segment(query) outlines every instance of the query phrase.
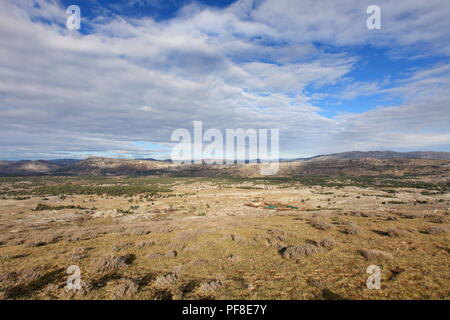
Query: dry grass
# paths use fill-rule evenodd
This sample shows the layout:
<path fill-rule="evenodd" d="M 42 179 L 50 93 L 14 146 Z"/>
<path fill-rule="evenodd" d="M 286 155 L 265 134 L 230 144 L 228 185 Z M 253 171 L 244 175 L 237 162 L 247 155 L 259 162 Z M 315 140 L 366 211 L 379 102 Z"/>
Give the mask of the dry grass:
<path fill-rule="evenodd" d="M 389 228 L 381 232 L 382 233 L 390 237 L 405 237 L 409 235 L 410 233 L 410 231 L 400 228 Z"/>
<path fill-rule="evenodd" d="M 127 255 L 117 256 L 111 256 L 111 255 L 101 258 L 94 266 L 97 272 L 110 272 L 126 266 L 131 264 L 134 260 L 136 255 L 132 254 L 125 254 Z"/>
<path fill-rule="evenodd" d="M 174 283 L 179 279 L 179 274 L 175 272 L 172 272 L 167 274 L 159 276 L 156 279 L 153 283 L 153 286 L 157 288 L 164 289 L 171 288 Z"/>
<path fill-rule="evenodd" d="M 304 244 L 306 245 L 292 246 L 291 246 L 281 249 L 280 252 L 283 257 L 287 259 L 300 260 L 304 258 L 305 257 L 313 255 L 319 252 L 319 250 L 318 246 L 311 244 Z"/>
<path fill-rule="evenodd" d="M 215 295 L 216 291 L 223 287 L 223 284 L 221 280 L 211 280 L 203 282 L 202 282 L 198 288 L 194 293 L 204 299 L 206 298 L 210 298 Z"/>
<path fill-rule="evenodd" d="M 393 259 L 393 255 L 387 252 L 381 251 L 382 250 L 370 249 L 367 250 L 365 249 L 361 250 L 360 251 L 360 252 L 368 261 L 380 263 L 386 262 Z"/>
<path fill-rule="evenodd" d="M 124 299 L 129 298 L 133 296 L 138 292 L 139 286 L 134 280 L 128 279 L 120 279 L 118 280 L 114 280 L 109 283 L 108 282 L 109 295 L 111 299 Z"/>
<path fill-rule="evenodd" d="M 32 238 L 25 242 L 25 246 L 30 247 L 36 247 L 43 246 L 54 243 L 58 242 L 62 237 L 61 235 L 52 231 L 47 230 L 41 232 L 34 236 Z"/>
<path fill-rule="evenodd" d="M 429 221 L 433 223 L 444 224 L 448 223 L 449 222 L 448 218 L 447 218 L 443 216 L 434 216 L 430 218 Z"/>
<path fill-rule="evenodd" d="M 328 230 L 332 228 L 332 225 L 324 220 L 320 218 L 315 217 L 310 220 L 310 224 L 317 229 L 322 230 Z"/>
<path fill-rule="evenodd" d="M 408 213 L 401 213 L 400 216 L 404 218 L 410 219 L 414 219 L 423 218 L 424 216 L 424 214 L 419 212 L 420 213 L 416 212 L 412 212 Z"/>
<path fill-rule="evenodd" d="M 334 249 L 337 245 L 335 240 L 336 239 L 328 237 L 330 238 L 325 238 L 319 241 L 318 242 L 318 246 L 322 248 L 324 248 L 328 250 Z"/>
<path fill-rule="evenodd" d="M 377 199 L 379 192 L 369 188 L 290 185 L 273 185 L 244 189 L 233 183 L 222 185 L 208 180 L 188 182 L 178 181 L 171 187 L 172 193 L 150 200 L 134 197 L 132 205 L 139 205 L 140 209 L 128 214 L 117 214 L 117 208 L 129 209 L 131 197 L 95 196 L 95 209 L 89 213 L 77 213 L 75 209 L 33 211 L 37 204 L 45 202 L 50 206 L 94 206 L 89 197 L 73 195 L 62 200 L 57 197 L 37 197 L 26 200 L 8 200 L 0 205 L 0 297 L 4 299 L 334 299 L 443 299 L 450 294 L 448 283 L 449 246 L 447 212 L 450 207 L 450 193 L 431 196 L 445 199 L 415 205 L 411 198 L 424 199 L 419 190 L 398 191 L 396 197 L 405 204 L 380 205 L 382 199 Z M 382 264 L 382 291 L 367 290 L 364 283 L 367 279 L 366 269 L 369 264 Z M 243 205 L 262 196 L 269 202 L 288 203 L 306 210 L 279 211 Z M 83 288 L 78 291 L 66 289 L 67 267 L 74 264 L 80 266 Z M 126 183 L 121 177 L 113 181 Z M 199 211 L 206 213 L 198 217 Z"/>
<path fill-rule="evenodd" d="M 141 242 L 137 242 L 135 245 L 137 248 L 150 247 L 156 244 L 155 241 L 139 241 Z"/>
<path fill-rule="evenodd" d="M 361 230 L 357 225 L 353 224 L 351 224 L 343 226 L 342 231 L 343 233 L 351 235 L 356 235 L 360 233 L 361 231 Z"/>
<path fill-rule="evenodd" d="M 444 234 L 448 234 L 450 233 L 450 229 L 446 227 L 438 226 L 431 226 L 426 228 L 422 231 L 422 232 L 426 234 L 435 235 Z"/>

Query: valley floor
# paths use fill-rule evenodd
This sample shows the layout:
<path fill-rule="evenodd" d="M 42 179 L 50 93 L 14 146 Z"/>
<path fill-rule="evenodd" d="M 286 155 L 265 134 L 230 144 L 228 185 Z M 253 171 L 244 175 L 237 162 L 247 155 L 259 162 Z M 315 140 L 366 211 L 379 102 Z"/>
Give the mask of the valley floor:
<path fill-rule="evenodd" d="M 223 178 L 32 177 L 28 178 L 0 178 L 0 298 L 5 299 L 448 299 L 450 295 L 450 193 L 437 185 L 392 184 L 392 179 L 363 181 L 354 178 L 294 180 L 235 179 Z M 370 264 L 381 267 L 381 290 L 370 290 L 365 283 L 370 275 L 365 272 Z M 67 268 L 73 264 L 80 269 L 81 290 L 67 288 Z"/>

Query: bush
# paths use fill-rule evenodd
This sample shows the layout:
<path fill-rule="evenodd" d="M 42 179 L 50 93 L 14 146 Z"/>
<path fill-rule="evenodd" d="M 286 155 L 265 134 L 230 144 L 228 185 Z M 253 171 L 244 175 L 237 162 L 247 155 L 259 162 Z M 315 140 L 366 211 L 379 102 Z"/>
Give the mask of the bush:
<path fill-rule="evenodd" d="M 97 264 L 96 267 L 97 272 L 106 272 L 113 271 L 119 268 L 129 265 L 134 261 L 135 257 L 135 255 L 131 254 L 125 254 L 127 255 L 119 256 L 107 256 L 100 259 Z"/>
<path fill-rule="evenodd" d="M 399 228 L 390 228 L 382 232 L 383 234 L 388 236 L 391 237 L 400 237 L 407 236 L 409 232 L 407 230 Z"/>
<path fill-rule="evenodd" d="M 424 229 L 422 232 L 426 234 L 436 235 L 441 234 L 446 234 L 450 233 L 450 230 L 447 228 L 439 226 L 431 226 L 431 227 Z"/>
<path fill-rule="evenodd" d="M 112 286 L 110 293 L 111 298 L 114 299 L 128 298 L 136 294 L 138 290 L 139 286 L 136 282 L 130 279 L 121 279 L 117 281 L 116 281 L 111 284 Z"/>
<path fill-rule="evenodd" d="M 325 238 L 321 240 L 318 243 L 319 246 L 328 250 L 330 250 L 336 247 L 336 240 L 335 242 L 334 238 Z"/>
<path fill-rule="evenodd" d="M 54 210 L 75 209 L 85 210 L 89 208 L 85 208 L 78 205 L 77 206 L 73 205 L 66 205 L 54 206 L 50 206 L 45 204 L 41 204 L 41 203 L 37 205 L 33 211 L 37 211 Z"/>
<path fill-rule="evenodd" d="M 321 219 L 317 218 L 313 218 L 310 220 L 310 224 L 314 227 L 320 230 L 327 230 L 333 227 L 332 226 L 332 225 L 325 221 Z"/>
<path fill-rule="evenodd" d="M 200 296 L 210 296 L 212 295 L 223 286 L 223 284 L 221 280 L 212 280 L 201 283 L 200 285 L 196 291 L 196 294 Z"/>
<path fill-rule="evenodd" d="M 360 250 L 360 252 L 366 259 L 367 260 L 376 262 L 381 263 L 393 259 L 393 255 L 387 252 L 386 252 L 379 250 L 374 249 L 370 249 L 368 250 Z"/>
<path fill-rule="evenodd" d="M 346 234 L 355 235 L 360 233 L 360 229 L 357 225 L 353 224 L 349 224 L 345 226 L 344 225 L 342 232 Z"/>
<path fill-rule="evenodd" d="M 289 246 L 280 250 L 281 255 L 285 258 L 289 259 L 298 260 L 306 256 L 310 256 L 316 254 L 319 250 L 318 246 L 311 244 L 304 244 L 306 245 L 294 246 Z"/>

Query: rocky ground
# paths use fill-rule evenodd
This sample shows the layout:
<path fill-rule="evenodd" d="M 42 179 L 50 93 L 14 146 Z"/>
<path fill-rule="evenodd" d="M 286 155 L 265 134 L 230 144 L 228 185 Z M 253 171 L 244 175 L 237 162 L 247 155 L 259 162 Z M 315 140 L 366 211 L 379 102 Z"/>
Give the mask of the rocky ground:
<path fill-rule="evenodd" d="M 19 178 L 2 178 L 0 186 L 0 297 L 4 299 L 448 299 L 450 292 L 450 224 L 450 195 L 445 187 L 428 183 L 416 184 L 409 180 L 340 178 L 292 179 L 180 178 L 76 177 L 23 177 Z M 378 265 L 381 269 L 381 290 L 369 290 L 366 285 L 368 265 Z M 75 290 L 67 288 L 68 268 L 72 264 L 80 269 L 81 289 Z"/>

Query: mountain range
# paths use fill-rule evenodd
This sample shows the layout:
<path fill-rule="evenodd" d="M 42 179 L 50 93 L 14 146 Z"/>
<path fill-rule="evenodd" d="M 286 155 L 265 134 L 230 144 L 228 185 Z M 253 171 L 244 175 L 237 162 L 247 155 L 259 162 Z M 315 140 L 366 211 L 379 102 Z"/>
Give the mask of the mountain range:
<path fill-rule="evenodd" d="M 98 157 L 90 157 L 83 160 L 77 159 L 0 161 L 0 175 L 4 176 L 27 175 L 161 175 L 212 176 L 224 174 L 243 176 L 256 176 L 260 163 L 248 166 L 236 164 L 196 165 L 186 164 L 182 165 L 173 163 L 169 160 L 143 159 L 117 159 Z M 420 164 L 416 160 L 431 160 L 425 164 L 433 164 L 433 160 L 440 160 L 439 165 L 443 164 L 445 168 L 449 168 L 446 161 L 450 161 L 450 152 L 409 152 L 379 151 L 352 151 L 347 152 L 316 156 L 308 158 L 286 159 L 280 161 L 280 175 L 286 176 L 299 174 L 306 175 L 348 174 L 349 169 L 363 171 L 371 166 L 376 167 L 378 172 L 381 167 L 388 168 L 397 165 L 413 166 Z M 396 159 L 404 161 L 387 161 Z"/>

